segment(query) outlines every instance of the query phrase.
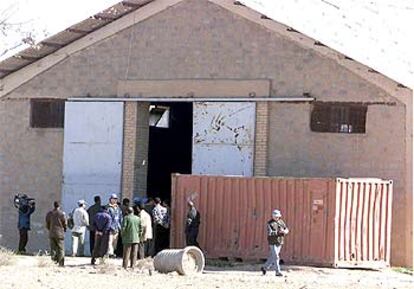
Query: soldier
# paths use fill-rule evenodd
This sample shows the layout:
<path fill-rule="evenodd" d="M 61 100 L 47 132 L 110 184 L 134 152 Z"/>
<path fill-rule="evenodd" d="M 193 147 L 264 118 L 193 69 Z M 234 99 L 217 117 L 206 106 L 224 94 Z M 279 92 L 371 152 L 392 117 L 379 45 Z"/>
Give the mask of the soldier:
<path fill-rule="evenodd" d="M 272 213 L 272 219 L 267 222 L 267 229 L 268 237 L 267 237 L 270 250 L 270 254 L 266 262 L 263 267 L 261 267 L 262 274 L 265 275 L 267 270 L 270 270 L 273 266 L 276 271 L 276 276 L 284 276 L 281 272 L 279 263 L 280 259 L 279 256 L 284 240 L 284 236 L 288 234 L 289 231 L 285 223 L 281 218 L 282 216 L 280 210 L 274 210 Z"/>
<path fill-rule="evenodd" d="M 55 201 L 54 204 L 54 209 L 48 212 L 46 216 L 46 226 L 49 232 L 50 245 L 51 251 L 51 256 L 52 260 L 59 264 L 59 266 L 64 266 L 64 233 L 66 232 L 67 226 L 65 214 L 60 208 L 60 204 Z"/>

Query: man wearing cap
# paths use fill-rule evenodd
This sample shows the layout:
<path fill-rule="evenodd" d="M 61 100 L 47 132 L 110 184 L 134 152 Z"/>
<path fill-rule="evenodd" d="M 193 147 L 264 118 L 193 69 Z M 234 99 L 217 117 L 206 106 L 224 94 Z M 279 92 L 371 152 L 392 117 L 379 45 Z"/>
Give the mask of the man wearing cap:
<path fill-rule="evenodd" d="M 280 269 L 279 260 L 280 262 L 279 254 L 284 241 L 284 236 L 288 234 L 289 231 L 285 223 L 281 218 L 282 216 L 280 210 L 273 210 L 272 215 L 272 219 L 267 222 L 267 231 L 268 235 L 267 237 L 270 250 L 270 254 L 265 264 L 261 269 L 264 276 L 268 270 L 269 270 L 273 267 L 276 271 L 276 276 L 283 276 Z"/>
<path fill-rule="evenodd" d="M 118 204 L 118 198 L 116 194 L 111 194 L 111 196 L 109 200 L 108 208 L 108 212 L 111 217 L 111 224 L 109 238 L 108 253 L 109 257 L 115 257 L 115 250 L 117 246 L 119 233 L 121 231 L 122 217 L 123 219 L 122 212 L 122 211 Z"/>
<path fill-rule="evenodd" d="M 200 219 L 200 214 L 195 207 L 193 201 L 189 200 L 187 202 L 188 210 L 186 218 L 185 234 L 186 238 L 186 246 L 195 246 L 199 247 L 197 240 L 198 235 L 199 231 Z"/>
<path fill-rule="evenodd" d="M 79 256 L 84 257 L 84 244 L 86 228 L 89 224 L 89 216 L 85 208 L 86 204 L 85 200 L 80 200 L 77 202 L 78 206 L 73 213 L 73 223 L 74 225 L 72 229 L 72 257 Z"/>

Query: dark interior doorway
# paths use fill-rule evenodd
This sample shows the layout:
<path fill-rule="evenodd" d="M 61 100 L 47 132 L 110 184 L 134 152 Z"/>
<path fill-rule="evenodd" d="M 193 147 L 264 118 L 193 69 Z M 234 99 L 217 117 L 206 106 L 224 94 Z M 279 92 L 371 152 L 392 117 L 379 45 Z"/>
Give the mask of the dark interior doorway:
<path fill-rule="evenodd" d="M 149 197 L 159 197 L 163 200 L 171 201 L 171 174 L 175 173 L 190 174 L 192 165 L 192 128 L 193 110 L 192 103 L 178 103 L 170 102 L 168 103 L 152 103 L 150 107 L 150 124 L 149 137 L 148 160 L 147 191 Z"/>

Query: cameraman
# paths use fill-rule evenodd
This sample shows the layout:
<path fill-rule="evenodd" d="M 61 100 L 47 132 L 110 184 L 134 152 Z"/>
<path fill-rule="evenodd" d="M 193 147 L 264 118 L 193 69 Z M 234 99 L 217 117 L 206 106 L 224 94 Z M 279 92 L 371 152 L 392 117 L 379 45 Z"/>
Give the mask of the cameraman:
<path fill-rule="evenodd" d="M 18 221 L 19 239 L 18 254 L 22 254 L 26 253 L 26 247 L 28 240 L 28 232 L 31 228 L 30 227 L 30 219 L 31 215 L 35 210 L 35 202 L 33 199 L 29 199 L 24 195 L 20 200 L 20 202 L 18 206 Z"/>

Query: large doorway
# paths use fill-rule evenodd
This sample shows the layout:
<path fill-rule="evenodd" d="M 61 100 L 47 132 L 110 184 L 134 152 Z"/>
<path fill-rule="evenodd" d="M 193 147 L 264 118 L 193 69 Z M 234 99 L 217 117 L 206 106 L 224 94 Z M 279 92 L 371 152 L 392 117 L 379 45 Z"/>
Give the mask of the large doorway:
<path fill-rule="evenodd" d="M 150 106 L 150 120 L 148 160 L 147 193 L 149 197 L 159 197 L 163 200 L 171 201 L 171 174 L 175 173 L 190 174 L 192 165 L 192 131 L 193 109 L 192 103 L 185 103 L 170 102 L 166 103 L 152 103 Z"/>

